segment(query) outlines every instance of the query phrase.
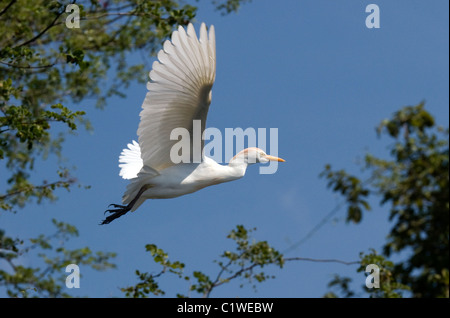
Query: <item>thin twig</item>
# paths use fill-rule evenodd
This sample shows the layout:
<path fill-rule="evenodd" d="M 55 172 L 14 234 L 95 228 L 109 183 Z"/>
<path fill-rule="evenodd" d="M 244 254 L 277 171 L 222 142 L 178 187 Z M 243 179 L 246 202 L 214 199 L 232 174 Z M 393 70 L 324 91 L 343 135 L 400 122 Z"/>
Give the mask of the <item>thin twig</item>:
<path fill-rule="evenodd" d="M 51 183 L 38 186 L 36 186 L 26 187 L 0 196 L 0 201 L 7 199 L 9 197 L 13 196 L 18 195 L 24 192 L 29 191 L 36 189 L 39 190 L 54 186 L 58 187 L 65 184 L 69 183 L 70 184 L 74 183 L 77 180 L 73 179 L 70 179 L 62 181 L 58 181 Z"/>
<path fill-rule="evenodd" d="M 2 16 L 5 12 L 6 14 L 6 11 L 18 0 L 13 0 L 0 12 L 0 16 Z"/>
<path fill-rule="evenodd" d="M 324 225 L 329 221 L 329 219 L 337 213 L 344 203 L 345 202 L 342 202 L 337 205 L 319 222 L 302 238 L 300 240 L 293 244 L 283 252 L 283 254 L 287 253 L 295 249 L 306 241 L 311 237 Z"/>
<path fill-rule="evenodd" d="M 331 217 L 335 215 L 347 201 L 346 200 L 337 204 L 328 214 L 309 231 L 305 236 L 295 243 L 293 244 L 283 252 L 283 254 L 287 253 L 295 249 L 302 244 L 312 237 L 315 233 L 331 219 Z M 362 186 L 368 184 L 373 181 L 374 177 L 373 176 L 362 182 Z"/>
<path fill-rule="evenodd" d="M 16 65 L 11 63 L 0 61 L 0 65 L 1 64 L 11 67 L 15 68 L 28 69 L 37 69 L 50 68 L 57 64 L 56 63 L 45 65 L 40 66 L 22 65 Z"/>
<path fill-rule="evenodd" d="M 37 40 L 38 39 L 48 31 L 51 27 L 55 26 L 56 21 L 58 20 L 61 15 L 66 11 L 63 10 L 57 14 L 55 18 L 48 26 L 35 36 L 32 38 L 17 46 L 17 47 L 21 47 L 29 44 Z M 75 2 L 74 0 L 73 4 Z"/>
<path fill-rule="evenodd" d="M 220 282 L 220 278 L 224 272 L 228 267 L 232 265 L 233 260 L 231 260 L 224 266 L 220 266 L 222 267 L 213 283 L 212 283 L 210 288 L 208 289 L 204 295 L 205 298 L 208 298 L 213 288 L 223 284 L 224 281 Z M 238 257 L 239 260 L 243 255 L 246 252 L 242 252 Z"/>
<path fill-rule="evenodd" d="M 330 263 L 337 263 L 345 265 L 353 265 L 360 264 L 360 262 L 358 261 L 344 261 L 336 259 L 318 259 L 299 257 L 293 257 L 289 258 L 284 258 L 284 261 L 307 261 L 311 262 Z"/>

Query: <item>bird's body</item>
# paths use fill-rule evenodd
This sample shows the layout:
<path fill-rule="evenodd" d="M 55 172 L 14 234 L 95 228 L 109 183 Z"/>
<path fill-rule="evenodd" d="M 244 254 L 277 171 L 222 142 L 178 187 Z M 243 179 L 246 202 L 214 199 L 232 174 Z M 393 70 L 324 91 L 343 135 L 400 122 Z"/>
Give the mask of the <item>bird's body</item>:
<path fill-rule="evenodd" d="M 111 204 L 116 208 L 107 210 L 111 214 L 101 224 L 106 224 L 130 211 L 135 211 L 146 199 L 164 199 L 177 197 L 194 192 L 206 187 L 242 178 L 245 174 L 248 165 L 261 162 L 285 160 L 267 155 L 261 149 L 255 148 L 244 149 L 231 159 L 228 165 L 222 165 L 203 155 L 203 140 L 199 149 L 194 146 L 196 142 L 192 140 L 194 121 L 200 120 L 202 134 L 205 128 L 207 115 L 211 101 L 211 91 L 215 77 L 216 61 L 214 28 L 212 25 L 208 35 L 205 24 L 201 25 L 199 38 L 197 38 L 193 25 L 189 24 L 186 31 L 181 27 L 172 34 L 172 40 L 164 42 L 164 49 L 158 53 L 158 60 L 154 64 L 147 87 L 149 91 L 142 106 L 141 119 L 138 130 L 139 143 L 133 141 L 122 152 L 119 158 L 120 176 L 130 181 L 122 200 L 124 205 Z M 200 163 L 195 161 L 176 163 L 171 157 L 171 150 L 178 141 L 170 138 L 172 130 L 181 128 L 190 134 L 190 157 L 201 157 Z"/>
<path fill-rule="evenodd" d="M 172 198 L 191 193 L 212 185 L 235 180 L 244 176 L 244 169 L 237 170 L 233 169 L 226 165 L 221 165 L 217 163 L 211 158 L 205 157 L 203 162 L 199 163 L 188 163 L 170 167 L 161 171 L 160 175 L 153 178 L 146 184 L 153 186 L 141 195 L 149 199 L 155 199 Z"/>

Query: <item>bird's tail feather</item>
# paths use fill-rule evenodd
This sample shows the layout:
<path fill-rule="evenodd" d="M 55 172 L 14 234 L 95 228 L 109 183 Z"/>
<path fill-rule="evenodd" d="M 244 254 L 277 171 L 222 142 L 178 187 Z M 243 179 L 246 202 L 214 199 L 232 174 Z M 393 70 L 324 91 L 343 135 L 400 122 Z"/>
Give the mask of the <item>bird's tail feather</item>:
<path fill-rule="evenodd" d="M 119 166 L 120 170 L 119 175 L 126 179 L 131 179 L 136 178 L 143 166 L 143 161 L 141 157 L 141 152 L 139 144 L 134 140 L 126 146 L 129 148 L 124 148 L 119 157 Z"/>

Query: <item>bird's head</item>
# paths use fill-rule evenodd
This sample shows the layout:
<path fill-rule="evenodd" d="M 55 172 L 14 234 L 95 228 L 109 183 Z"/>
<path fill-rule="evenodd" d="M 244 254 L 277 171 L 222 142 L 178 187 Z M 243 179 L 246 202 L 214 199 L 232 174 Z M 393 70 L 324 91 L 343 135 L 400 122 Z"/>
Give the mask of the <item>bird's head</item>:
<path fill-rule="evenodd" d="M 240 152 L 230 160 L 230 163 L 234 163 L 241 162 L 248 164 L 261 163 L 266 163 L 270 161 L 286 162 L 285 161 L 285 160 L 274 156 L 268 155 L 262 150 L 258 148 L 254 147 L 250 147 L 252 148 L 247 148 L 243 150 Z"/>

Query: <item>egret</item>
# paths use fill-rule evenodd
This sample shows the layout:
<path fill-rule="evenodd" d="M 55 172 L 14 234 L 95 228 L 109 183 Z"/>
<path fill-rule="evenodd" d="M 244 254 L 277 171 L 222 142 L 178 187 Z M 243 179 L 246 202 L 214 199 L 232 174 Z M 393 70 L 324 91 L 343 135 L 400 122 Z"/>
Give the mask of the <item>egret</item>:
<path fill-rule="evenodd" d="M 211 92 L 215 78 L 216 66 L 215 30 L 213 25 L 207 30 L 206 25 L 202 22 L 198 39 L 192 23 L 188 25 L 186 30 L 181 26 L 172 33 L 171 40 L 166 40 L 157 56 L 158 60 L 153 63 L 147 86 L 148 91 L 142 106 L 137 134 L 139 142 L 133 141 L 122 151 L 119 157 L 120 176 L 130 180 L 122 199 L 123 205 L 111 204 L 115 209 L 107 209 L 104 213 L 110 213 L 101 224 L 107 224 L 130 211 L 134 211 L 147 199 L 157 199 L 172 198 L 195 192 L 205 187 L 235 180 L 244 176 L 248 165 L 255 163 L 266 163 L 270 161 L 284 162 L 283 159 L 266 154 L 263 150 L 253 147 L 242 150 L 225 166 L 203 155 L 204 140 L 201 141 L 201 160 L 197 162 L 188 162 L 174 163 L 170 155 L 171 149 L 178 140 L 171 140 L 169 137 L 172 130 L 179 127 L 186 128 L 192 138 L 193 122 L 199 120 L 201 124 L 201 133 L 205 128 L 207 115 L 211 101 Z"/>

